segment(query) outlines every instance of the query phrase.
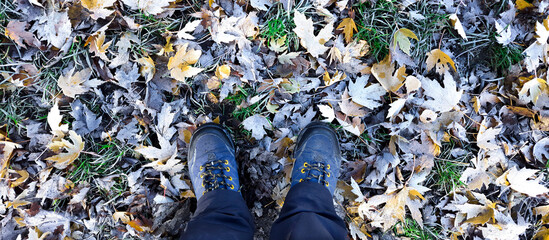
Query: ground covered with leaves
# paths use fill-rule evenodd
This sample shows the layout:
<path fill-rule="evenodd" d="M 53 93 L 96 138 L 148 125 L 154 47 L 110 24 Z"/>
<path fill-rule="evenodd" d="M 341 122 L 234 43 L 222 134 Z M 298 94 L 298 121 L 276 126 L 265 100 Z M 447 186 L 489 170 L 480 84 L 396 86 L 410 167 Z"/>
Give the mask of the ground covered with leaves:
<path fill-rule="evenodd" d="M 266 239 L 288 192 L 294 142 L 299 131 L 311 121 L 325 121 L 335 128 L 340 135 L 344 158 L 334 202 L 339 215 L 346 221 L 351 239 L 547 239 L 549 235 L 548 163 L 549 151 L 549 88 L 546 81 L 549 56 L 549 0 L 454 1 L 450 0 L 308 0 L 208 0 L 12 0 L 0 2 L 0 234 L 3 239 L 175 239 L 197 207 L 186 164 L 187 145 L 194 130 L 204 122 L 217 122 L 227 127 L 236 141 L 243 195 L 256 221 L 256 239 Z"/>

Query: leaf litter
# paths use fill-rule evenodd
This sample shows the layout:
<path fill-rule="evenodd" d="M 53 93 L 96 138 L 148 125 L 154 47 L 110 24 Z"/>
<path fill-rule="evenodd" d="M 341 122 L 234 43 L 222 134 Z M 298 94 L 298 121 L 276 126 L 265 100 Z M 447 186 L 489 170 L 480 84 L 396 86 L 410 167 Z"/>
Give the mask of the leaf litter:
<path fill-rule="evenodd" d="M 330 123 L 340 134 L 343 158 L 340 180 L 334 197 L 338 214 L 347 222 L 351 239 L 545 239 L 549 234 L 549 191 L 547 163 L 549 155 L 549 89 L 547 82 L 549 3 L 545 0 L 484 3 L 475 0 L 457 1 L 265 1 L 190 1 L 62 1 L 20 0 L 1 4 L 0 23 L 4 31 L 0 53 L 0 118 L 0 197 L 1 235 L 7 239 L 92 239 L 105 238 L 174 239 L 188 221 L 196 202 L 190 183 L 186 155 L 190 136 L 201 123 L 214 122 L 227 126 L 236 141 L 238 160 L 241 164 L 242 192 L 256 219 L 256 239 L 266 239 L 289 189 L 293 146 L 300 129 L 315 120 Z"/>

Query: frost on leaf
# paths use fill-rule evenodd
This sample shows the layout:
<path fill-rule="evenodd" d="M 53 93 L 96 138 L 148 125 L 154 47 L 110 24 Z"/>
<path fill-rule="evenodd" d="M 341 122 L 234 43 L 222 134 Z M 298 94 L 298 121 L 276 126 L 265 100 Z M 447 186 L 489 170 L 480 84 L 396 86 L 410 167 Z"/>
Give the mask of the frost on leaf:
<path fill-rule="evenodd" d="M 372 110 L 382 105 L 381 99 L 386 93 L 385 89 L 379 84 L 372 84 L 366 88 L 367 81 L 369 76 L 362 76 L 357 78 L 354 82 L 350 82 L 348 88 L 349 90 L 349 94 L 352 98 L 353 102 L 357 103 Z"/>
<path fill-rule="evenodd" d="M 439 84 L 438 81 L 429 79 L 421 76 L 421 86 L 424 90 L 424 94 L 432 99 L 427 100 L 421 105 L 423 106 L 437 112 L 447 112 L 452 110 L 459 102 L 463 93 L 463 90 L 457 90 L 456 83 L 451 74 L 447 72 L 444 75 L 444 82 L 443 80 L 444 87 Z"/>
<path fill-rule="evenodd" d="M 64 169 L 74 161 L 80 154 L 84 147 L 84 143 L 81 137 L 75 131 L 69 131 L 69 136 L 72 142 L 62 139 L 59 141 L 54 141 L 47 146 L 55 152 L 60 152 L 56 155 L 46 158 L 46 160 L 54 161 L 54 167 L 60 169 Z M 61 152 L 64 148 L 67 152 Z"/>
<path fill-rule="evenodd" d="M 190 65 L 196 64 L 202 53 L 201 50 L 188 49 L 188 44 L 185 44 L 179 48 L 174 56 L 170 58 L 167 66 L 170 71 L 171 76 L 175 79 L 179 81 L 185 81 L 185 79 L 196 75 L 202 71 L 202 68 L 197 68 Z"/>
<path fill-rule="evenodd" d="M 436 67 L 436 72 L 442 75 L 447 72 L 449 71 L 448 63 L 454 70 L 455 71 L 457 71 L 455 65 L 454 61 L 445 53 L 439 49 L 435 49 L 428 53 L 427 52 L 426 67 L 427 71 L 429 71 L 435 67 Z"/>
<path fill-rule="evenodd" d="M 164 12 L 166 9 L 170 4 L 170 2 L 174 2 L 176 0 L 122 0 L 122 2 L 130 7 L 131 9 L 136 10 L 142 10 L 144 13 L 154 15 Z"/>
<path fill-rule="evenodd" d="M 374 76 L 379 82 L 384 89 L 388 92 L 395 92 L 399 90 L 403 83 L 406 77 L 406 70 L 405 66 L 402 66 L 395 71 L 395 63 L 391 62 L 390 55 L 387 55 L 384 60 L 380 62 L 373 65 L 371 71 Z"/>
<path fill-rule="evenodd" d="M 333 25 L 330 21 L 323 29 L 321 29 L 318 35 L 314 35 L 314 28 L 312 19 L 307 19 L 304 14 L 299 12 L 300 11 L 295 11 L 294 16 L 294 21 L 297 26 L 293 30 L 300 39 L 301 45 L 314 57 L 318 57 L 326 52 L 329 48 L 323 45 L 332 38 Z"/>
<path fill-rule="evenodd" d="M 90 80 L 91 74 L 91 69 L 84 69 L 75 73 L 75 68 L 73 68 L 65 75 L 61 76 L 58 80 L 58 85 L 66 96 L 74 98 L 78 95 L 84 93 L 88 91 L 92 88 L 96 87 L 102 83 L 102 81 L 95 79 Z"/>
<path fill-rule="evenodd" d="M 247 118 L 242 122 L 242 126 L 247 130 L 251 131 L 252 133 L 252 137 L 258 140 L 262 139 L 265 135 L 266 133 L 265 129 L 271 130 L 271 125 L 268 119 L 261 115 L 257 114 Z"/>
<path fill-rule="evenodd" d="M 502 184 L 507 185 L 512 189 L 516 191 L 527 195 L 533 197 L 549 192 L 548 188 L 540 184 L 541 178 L 536 178 L 532 180 L 527 180 L 532 177 L 540 170 L 533 169 L 529 169 L 525 168 L 518 170 L 515 166 L 498 178 L 497 182 Z"/>
<path fill-rule="evenodd" d="M 544 93 L 549 94 L 549 88 L 546 81 L 540 78 L 535 78 L 525 83 L 519 93 L 519 97 L 524 100 L 531 101 L 535 104 L 536 104 L 538 100 L 540 95 Z"/>
<path fill-rule="evenodd" d="M 41 40 L 46 40 L 52 45 L 57 48 L 62 48 L 69 38 L 72 32 L 71 25 L 67 12 L 57 12 L 52 10 L 47 14 L 43 15 L 39 20 L 38 30 L 37 33 Z"/>

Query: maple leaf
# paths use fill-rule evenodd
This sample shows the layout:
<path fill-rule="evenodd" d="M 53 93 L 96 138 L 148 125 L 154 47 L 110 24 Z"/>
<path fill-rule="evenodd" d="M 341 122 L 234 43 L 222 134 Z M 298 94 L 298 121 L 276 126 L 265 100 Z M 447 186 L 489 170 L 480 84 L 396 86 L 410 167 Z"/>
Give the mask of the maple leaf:
<path fill-rule="evenodd" d="M 189 33 L 195 30 L 202 21 L 203 20 L 194 20 L 196 21 L 188 22 L 185 26 L 185 27 L 178 32 L 177 37 L 180 38 L 184 39 L 193 40 L 196 38 Z"/>
<path fill-rule="evenodd" d="M 297 26 L 293 30 L 300 39 L 301 44 L 312 56 L 316 58 L 325 53 L 329 48 L 323 45 L 333 37 L 332 33 L 333 29 L 333 23 L 328 23 L 315 37 L 314 32 L 313 20 L 307 19 L 304 14 L 299 12 L 300 11 L 295 11 L 294 16 L 294 21 Z"/>
<path fill-rule="evenodd" d="M 284 36 L 277 39 L 276 40 L 272 39 L 270 40 L 270 44 L 269 49 L 277 53 L 284 52 L 287 48 L 287 46 L 285 44 L 287 36 L 288 35 L 284 35 Z"/>
<path fill-rule="evenodd" d="M 348 93 L 348 90 L 345 90 L 342 96 L 341 102 L 339 102 L 339 106 L 341 110 L 345 115 L 350 116 L 358 116 L 363 117 L 366 113 L 366 111 L 361 109 L 362 106 L 350 100 L 350 97 Z M 382 88 L 382 90 L 385 95 L 385 92 Z"/>
<path fill-rule="evenodd" d="M 186 43 L 179 48 L 174 56 L 170 58 L 167 66 L 170 71 L 172 77 L 177 80 L 184 82 L 186 78 L 194 76 L 202 71 L 204 69 L 189 66 L 196 63 L 202 54 L 201 50 L 187 49 L 189 43 Z"/>
<path fill-rule="evenodd" d="M 529 72 L 534 72 L 541 62 L 546 62 L 547 56 L 548 56 L 549 46 L 547 43 L 547 39 L 549 38 L 549 17 L 548 17 L 542 21 L 544 23 L 537 22 L 535 27 L 536 35 L 536 41 L 529 46 L 524 52 L 526 56 L 524 61 Z"/>
<path fill-rule="evenodd" d="M 447 112 L 453 109 L 459 102 L 463 93 L 463 90 L 457 90 L 456 83 L 452 76 L 448 71 L 444 75 L 444 88 L 435 80 L 430 80 L 424 77 L 421 77 L 421 87 L 425 90 L 424 93 L 429 97 L 434 98 L 431 100 L 427 100 L 421 105 L 423 106 L 437 112 Z"/>
<path fill-rule="evenodd" d="M 377 83 L 366 87 L 368 81 L 368 77 L 363 75 L 355 80 L 355 82 L 350 82 L 348 88 L 349 94 L 352 98 L 352 101 L 370 109 L 374 109 L 382 105 L 381 100 L 386 93 L 385 89 L 381 85 Z"/>
<path fill-rule="evenodd" d="M 41 29 L 38 30 L 37 33 L 41 40 L 46 40 L 52 45 L 57 48 L 61 49 L 65 44 L 70 36 L 72 32 L 71 23 L 67 12 L 58 12 L 51 8 L 48 13 L 43 15 L 39 20 L 39 22 Z"/>
<path fill-rule="evenodd" d="M 89 37 L 84 45 L 86 47 L 89 43 L 89 48 L 92 53 L 96 56 L 100 57 L 102 60 L 106 61 L 110 61 L 106 55 L 106 50 L 108 49 L 112 42 L 112 40 L 106 43 L 105 42 L 105 36 L 106 38 L 104 31 L 101 31 Z"/>
<path fill-rule="evenodd" d="M 72 143 L 62 138 L 61 141 L 56 141 L 47 146 L 51 149 L 56 150 L 63 148 L 68 152 L 62 152 L 56 155 L 46 158 L 47 160 L 55 162 L 53 166 L 59 169 L 64 169 L 74 161 L 80 154 L 84 147 L 84 143 L 81 137 L 75 131 L 69 131 L 69 136 L 72 142 Z"/>
<path fill-rule="evenodd" d="M 14 41 L 20 46 L 26 49 L 26 45 L 22 43 L 24 41 L 27 45 L 39 47 L 40 46 L 40 42 L 35 38 L 34 34 L 25 30 L 27 23 L 25 22 L 13 20 L 9 22 L 8 23 L 5 30 L 5 35 L 7 36 Z"/>
<path fill-rule="evenodd" d="M 65 124 L 61 125 L 62 117 L 63 117 L 60 113 L 57 102 L 55 102 L 53 106 L 50 110 L 47 116 L 47 121 L 49 126 L 50 126 L 52 134 L 54 135 L 54 140 L 58 140 L 64 137 L 66 132 L 68 132 L 68 124 Z"/>
<path fill-rule="evenodd" d="M 6 172 L 9 165 L 9 161 L 12 156 L 14 150 L 22 147 L 20 144 L 14 143 L 1 131 L 0 132 L 0 146 L 2 150 L 0 154 L 0 178 L 4 178 L 4 176 Z"/>
<path fill-rule="evenodd" d="M 165 11 L 165 8 L 169 6 L 171 2 L 173 2 L 176 0 L 122 0 L 122 2 L 130 7 L 131 9 L 136 10 L 140 10 L 147 14 L 149 14 L 154 15 L 159 14 Z"/>
<path fill-rule="evenodd" d="M 426 65 L 426 70 L 429 71 L 434 67 L 436 66 L 436 72 L 442 75 L 449 70 L 448 63 L 455 70 L 453 71 L 457 71 L 455 65 L 454 61 L 445 53 L 439 49 L 435 49 L 428 53 L 427 54 Z"/>
<path fill-rule="evenodd" d="M 135 61 L 141 65 L 140 71 L 141 75 L 145 77 L 146 81 L 150 81 L 153 77 L 156 71 L 155 64 L 153 60 L 150 56 L 145 56 L 143 57 L 138 59 Z"/>
<path fill-rule="evenodd" d="M 548 188 L 540 184 L 541 178 L 539 177 L 533 180 L 527 180 L 535 175 L 539 170 L 533 169 L 529 169 L 525 168 L 518 170 L 515 166 L 507 171 L 495 181 L 498 183 L 508 186 L 512 189 L 516 191 L 527 195 L 533 197 L 549 192 Z"/>
<path fill-rule="evenodd" d="M 323 80 L 326 86 L 329 86 L 337 82 L 341 81 L 346 78 L 347 78 L 346 74 L 344 72 L 336 71 L 331 78 L 327 70 L 323 76 Z"/>
<path fill-rule="evenodd" d="M 69 97 L 74 98 L 78 95 L 84 93 L 88 91 L 92 88 L 96 87 L 102 83 L 102 81 L 96 79 L 90 80 L 89 79 L 91 76 L 91 69 L 87 68 L 75 73 L 74 74 L 75 68 L 73 68 L 65 75 L 60 76 L 58 80 L 58 85 L 62 90 L 65 95 Z"/>
<path fill-rule="evenodd" d="M 112 14 L 115 11 L 106 9 L 108 7 L 112 7 L 114 3 L 117 0 L 81 0 L 81 5 L 92 12 L 91 17 L 96 20 L 100 18 L 105 18 Z"/>
<path fill-rule="evenodd" d="M 374 76 L 379 82 L 384 89 L 388 92 L 394 92 L 398 91 L 403 84 L 406 76 L 405 72 L 406 70 L 405 66 L 402 66 L 395 71 L 395 63 L 391 62 L 389 53 L 382 61 L 373 65 L 371 71 Z"/>
<path fill-rule="evenodd" d="M 531 3 L 525 0 L 516 0 L 515 5 L 516 3 L 516 8 L 519 10 L 524 10 L 522 9 L 529 8 L 533 7 L 535 6 Z"/>
<path fill-rule="evenodd" d="M 458 33 L 463 39 L 468 40 L 462 25 L 459 19 L 456 14 L 450 14 L 449 17 L 450 20 L 452 25 Z"/>
<path fill-rule="evenodd" d="M 406 211 L 404 207 L 408 207 L 412 215 L 412 218 L 423 228 L 423 222 L 420 207 L 422 207 L 421 200 L 426 200 L 419 191 L 413 187 L 407 186 L 400 189 L 387 190 L 383 195 L 377 195 L 372 197 L 368 200 L 367 205 L 374 206 L 385 204 L 385 205 L 379 214 L 381 218 L 383 226 L 383 230 L 386 231 L 396 224 L 398 220 L 405 222 Z M 361 214 L 369 214 L 364 212 Z"/>
<path fill-rule="evenodd" d="M 244 128 L 252 132 L 252 137 L 258 140 L 262 139 L 266 133 L 265 129 L 271 130 L 272 128 L 270 123 L 268 119 L 261 115 L 257 114 L 247 118 L 241 123 Z"/>
<path fill-rule="evenodd" d="M 532 101 L 535 105 L 540 95 L 545 92 L 549 94 L 549 89 L 546 81 L 540 78 L 534 78 L 525 83 L 522 88 L 518 94 L 521 99 L 527 99 L 528 101 Z"/>
<path fill-rule="evenodd" d="M 286 64 L 295 65 L 292 61 L 294 59 L 298 57 L 300 53 L 301 52 L 293 52 L 287 53 L 285 52 L 277 56 L 278 61 L 282 64 Z"/>
<path fill-rule="evenodd" d="M 344 19 L 343 19 L 336 29 L 343 29 L 343 32 L 345 36 L 345 39 L 347 43 L 351 42 L 353 34 L 357 31 L 357 28 L 355 23 L 353 19 L 351 18 L 346 18 Z"/>
<path fill-rule="evenodd" d="M 394 46 L 398 46 L 403 52 L 409 55 L 410 55 L 410 47 L 411 45 L 410 38 L 417 40 L 418 40 L 418 37 L 410 30 L 406 28 L 400 28 L 394 33 L 393 38 L 393 44 Z"/>
<path fill-rule="evenodd" d="M 157 55 L 163 56 L 161 55 L 167 54 L 174 51 L 172 42 L 170 44 L 171 36 L 167 36 L 166 39 L 166 43 L 160 50 Z"/>

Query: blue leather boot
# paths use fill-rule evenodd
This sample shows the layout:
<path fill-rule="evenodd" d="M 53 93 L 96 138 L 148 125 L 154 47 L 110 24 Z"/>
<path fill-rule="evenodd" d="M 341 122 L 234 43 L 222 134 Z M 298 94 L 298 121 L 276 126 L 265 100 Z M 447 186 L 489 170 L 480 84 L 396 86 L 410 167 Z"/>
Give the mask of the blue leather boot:
<path fill-rule="evenodd" d="M 332 195 L 335 190 L 341 164 L 341 156 L 339 142 L 336 132 L 328 125 L 320 122 L 314 122 L 309 124 L 300 132 L 294 152 L 294 158 L 295 160 L 292 172 L 292 186 L 300 182 L 315 182 L 326 186 Z"/>
<path fill-rule="evenodd" d="M 240 188 L 238 174 L 238 166 L 235 157 L 235 149 L 234 144 L 230 136 L 222 126 L 210 122 L 199 127 L 194 133 L 191 139 L 188 154 L 188 162 L 189 172 L 194 190 L 197 200 L 201 198 L 205 193 L 219 189 L 225 189 L 239 192 Z"/>

